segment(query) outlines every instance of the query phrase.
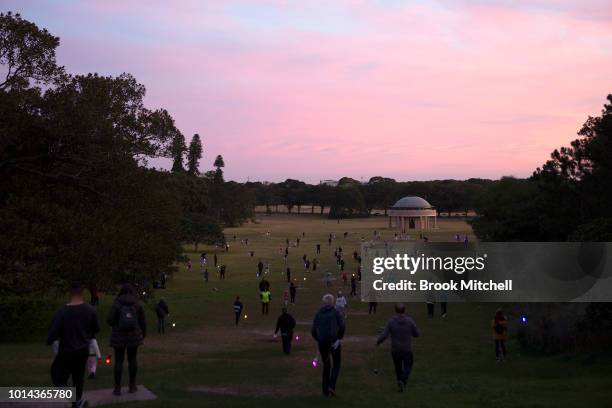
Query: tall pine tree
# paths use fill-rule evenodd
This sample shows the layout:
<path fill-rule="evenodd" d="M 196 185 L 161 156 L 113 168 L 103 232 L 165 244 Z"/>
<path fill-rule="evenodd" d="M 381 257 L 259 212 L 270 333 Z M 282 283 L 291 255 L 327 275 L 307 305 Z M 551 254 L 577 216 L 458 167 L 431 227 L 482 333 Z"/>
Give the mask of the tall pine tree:
<path fill-rule="evenodd" d="M 190 143 L 187 155 L 187 170 L 188 174 L 195 176 L 199 175 L 199 161 L 202 155 L 202 145 L 200 137 L 198 134 L 194 134 L 194 135 Z"/>

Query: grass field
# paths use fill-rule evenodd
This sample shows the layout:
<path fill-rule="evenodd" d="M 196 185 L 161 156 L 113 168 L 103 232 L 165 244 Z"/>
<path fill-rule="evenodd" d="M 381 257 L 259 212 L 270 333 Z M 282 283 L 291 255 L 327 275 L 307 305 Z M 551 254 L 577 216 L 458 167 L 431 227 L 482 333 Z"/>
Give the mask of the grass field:
<path fill-rule="evenodd" d="M 612 405 L 612 359 L 610 355 L 571 354 L 545 357 L 521 354 L 514 341 L 510 340 L 508 360 L 496 364 L 489 326 L 496 304 L 450 304 L 448 318 L 427 319 L 424 304 L 408 304 L 408 313 L 414 317 L 423 335 L 414 342 L 415 365 L 406 393 L 396 393 L 388 343 L 374 348 L 376 336 L 392 312 L 392 304 L 380 304 L 377 315 L 367 316 L 367 305 L 350 298 L 342 366 L 335 400 L 320 397 L 320 370 L 309 365 L 315 354 L 315 345 L 309 335 L 310 323 L 325 290 L 322 277 L 327 266 L 337 276 L 333 256 L 334 246 L 342 246 L 346 254 L 348 272 L 357 267 L 350 254 L 359 247 L 361 237 L 370 238 L 376 229 L 390 239 L 394 232 L 387 230 L 385 217 L 337 222 L 316 216 L 260 215 L 258 222 L 225 230 L 231 246 L 229 253 L 218 251 L 220 262 L 227 265 L 227 279 L 220 282 L 212 271 L 209 284 L 203 282 L 198 260 L 200 251 L 209 252 L 211 261 L 214 248 L 200 248 L 196 254 L 191 246 L 185 247 L 194 264 L 191 273 L 182 265 L 179 272 L 169 280 L 168 289 L 156 291 L 156 297 L 163 295 L 170 305 L 170 323 L 175 323 L 163 337 L 156 333 L 152 303 L 148 308 L 149 335 L 140 350 L 138 382 L 147 386 L 159 397 L 156 401 L 123 405 L 127 407 L 180 407 L 225 406 L 299 407 L 324 406 L 368 407 L 379 406 L 442 407 L 603 407 Z M 1 345 L 0 385 L 48 385 L 52 354 L 42 338 L 36 342 Z M 272 335 L 286 283 L 284 274 L 285 266 L 279 249 L 288 237 L 292 241 L 300 235 L 300 247 L 290 249 L 289 264 L 298 283 L 297 305 L 290 310 L 298 322 L 296 333 L 302 340 L 295 342 L 292 356 L 283 356 L 279 342 L 273 340 Z M 271 283 L 273 298 L 269 317 L 260 316 L 255 264 L 260 260 L 272 262 L 272 269 L 267 278 Z M 434 241 L 451 240 L 456 232 L 471 234 L 469 226 L 461 220 L 439 220 L 440 229 L 427 235 Z M 103 354 L 111 352 L 107 346 L 109 330 L 103 323 L 113 296 L 105 295 L 99 308 L 100 320 L 104 327 L 99 340 Z M 112 387 L 112 367 L 101 365 L 96 380 L 87 380 L 86 389 Z M 232 304 L 236 294 L 242 297 L 248 317 L 234 327 Z M 305 278 L 301 260 L 302 254 L 318 258 L 322 265 Z M 326 243 L 329 232 L 338 235 L 330 248 Z M 315 243 L 322 243 L 322 255 L 315 256 Z M 337 278 L 333 291 L 343 289 L 341 281 Z M 248 247 L 239 244 L 242 238 L 249 238 Z M 247 253 L 252 250 L 256 254 L 252 259 Z M 345 240 L 341 234 L 350 232 Z"/>

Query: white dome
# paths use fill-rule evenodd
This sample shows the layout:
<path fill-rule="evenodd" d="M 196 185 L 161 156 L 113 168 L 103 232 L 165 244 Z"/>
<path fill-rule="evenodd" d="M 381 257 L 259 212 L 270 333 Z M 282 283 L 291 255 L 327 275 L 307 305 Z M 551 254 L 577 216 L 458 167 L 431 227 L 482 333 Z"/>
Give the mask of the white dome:
<path fill-rule="evenodd" d="M 420 197 L 414 196 L 408 196 L 402 198 L 395 203 L 392 207 L 393 208 L 433 208 L 427 201 Z"/>

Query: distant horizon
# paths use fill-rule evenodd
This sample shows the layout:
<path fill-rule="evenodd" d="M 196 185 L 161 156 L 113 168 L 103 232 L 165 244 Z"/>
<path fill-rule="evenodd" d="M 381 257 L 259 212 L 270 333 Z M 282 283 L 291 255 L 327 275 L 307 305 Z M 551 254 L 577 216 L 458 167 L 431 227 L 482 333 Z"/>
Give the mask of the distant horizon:
<path fill-rule="evenodd" d="M 612 24 L 612 4 L 607 0 L 536 0 L 529 2 L 442 0 L 432 2 L 391 0 L 378 0 L 359 4 L 345 0 L 300 2 L 230 0 L 226 2 L 185 0 L 178 4 L 161 2 L 5 0 L 1 11 L 14 11 L 60 38 L 57 61 L 71 73 L 131 74 L 147 88 L 146 104 L 150 109 L 167 108 L 188 142 L 195 132 L 203 138 L 202 172 L 210 169 L 217 153 L 224 156 L 226 179 L 243 182 L 249 179 L 274 182 L 287 176 L 312 183 L 351 174 L 358 180 L 380 175 L 398 180 L 420 180 L 516 177 L 527 177 L 547 160 L 554 149 L 569 145 L 589 115 L 598 115 L 612 87 Z M 163 160 L 154 160 L 153 165 L 167 167 Z"/>

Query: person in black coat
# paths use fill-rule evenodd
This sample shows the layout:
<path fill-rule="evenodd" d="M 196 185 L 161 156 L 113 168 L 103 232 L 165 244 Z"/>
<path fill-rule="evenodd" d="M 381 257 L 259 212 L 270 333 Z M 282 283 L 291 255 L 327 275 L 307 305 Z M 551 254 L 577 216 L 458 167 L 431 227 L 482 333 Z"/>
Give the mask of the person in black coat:
<path fill-rule="evenodd" d="M 113 394 L 117 395 L 121 395 L 121 382 L 123 366 L 123 361 L 127 350 L 127 355 L 129 371 L 129 392 L 133 393 L 137 391 L 136 381 L 137 367 L 137 351 L 146 336 L 146 325 L 144 309 L 138 302 L 134 289 L 130 284 L 124 284 L 109 311 L 107 322 L 112 327 L 111 334 L 110 344 L 113 348 L 115 353 L 114 380 L 115 385 Z"/>
<path fill-rule="evenodd" d="M 276 328 L 274 333 L 275 335 L 280 331 L 282 343 L 282 347 L 283 351 L 286 355 L 290 355 L 293 335 L 293 331 L 296 325 L 295 319 L 288 313 L 286 308 L 282 308 L 282 313 L 279 317 L 277 321 Z"/>
<path fill-rule="evenodd" d="M 165 299 L 161 297 L 155 308 L 156 313 L 158 320 L 158 331 L 161 335 L 165 333 L 165 320 L 169 313 L 169 309 Z"/>

